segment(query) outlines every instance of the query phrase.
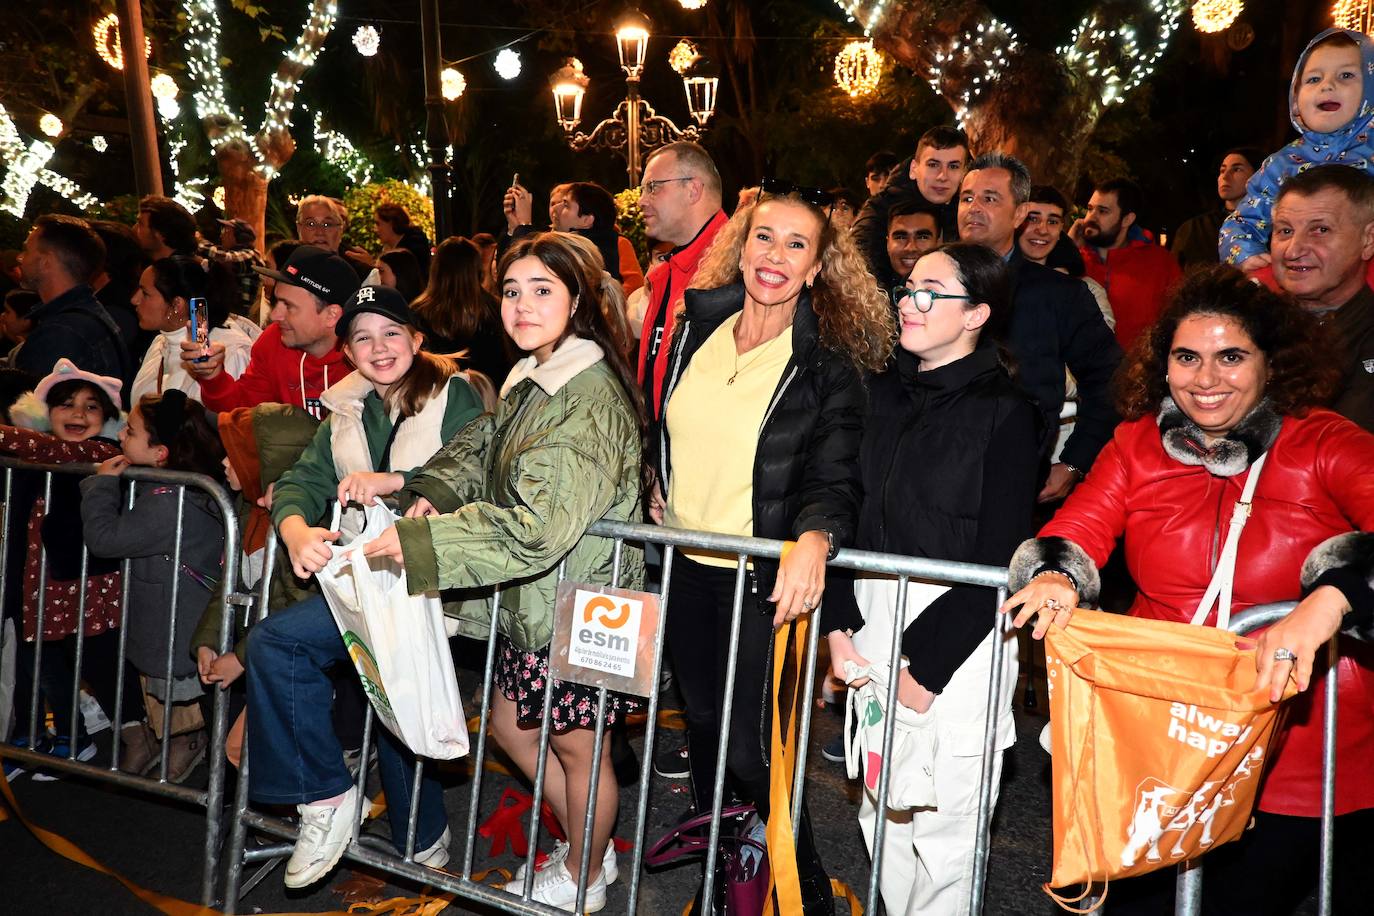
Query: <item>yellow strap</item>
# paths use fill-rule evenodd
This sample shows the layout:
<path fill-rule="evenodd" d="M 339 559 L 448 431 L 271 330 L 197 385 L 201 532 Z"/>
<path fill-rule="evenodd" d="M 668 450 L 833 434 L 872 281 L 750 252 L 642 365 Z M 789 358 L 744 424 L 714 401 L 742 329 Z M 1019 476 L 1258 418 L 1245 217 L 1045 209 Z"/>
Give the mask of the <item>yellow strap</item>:
<path fill-rule="evenodd" d="M 796 725 L 803 666 L 802 656 L 810 624 L 809 614 L 776 631 L 774 644 L 769 818 L 766 827 L 767 846 L 770 865 L 769 893 L 764 910 L 765 916 L 773 916 L 775 898 L 778 911 L 784 914 L 802 913 L 803 909 L 791 816 L 791 789 L 796 767 Z M 790 655 L 794 657 L 790 696 L 792 700 L 785 723 L 781 704 L 783 672 Z M 790 739 L 784 743 L 784 733 Z"/>
<path fill-rule="evenodd" d="M 142 887 L 97 861 L 66 838 L 33 824 L 25 815 L 14 796 L 7 779 L 0 771 L 0 794 L 8 808 L 26 829 L 48 849 L 77 864 L 114 878 L 139 899 L 166 916 L 225 916 L 221 911 L 161 894 Z M 434 916 L 452 903 L 454 895 L 445 893 L 436 896 L 426 895 L 416 898 L 394 898 L 374 904 L 364 903 L 354 904 L 346 911 L 332 911 L 312 916 Z M 304 913 L 278 913 L 270 916 L 311 916 Z M 4 815 L 6 809 L 0 805 L 0 815 Z"/>

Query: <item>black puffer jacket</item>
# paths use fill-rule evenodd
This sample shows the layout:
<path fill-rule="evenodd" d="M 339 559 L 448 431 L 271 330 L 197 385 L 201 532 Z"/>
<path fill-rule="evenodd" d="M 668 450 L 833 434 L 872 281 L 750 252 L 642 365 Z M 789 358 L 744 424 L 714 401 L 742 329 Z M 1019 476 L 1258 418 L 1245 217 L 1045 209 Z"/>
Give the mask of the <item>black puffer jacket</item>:
<path fill-rule="evenodd" d="M 845 357 L 820 345 L 817 318 L 805 289 L 797 304 L 791 332 L 793 352 L 765 414 L 755 455 L 753 493 L 753 532 L 756 537 L 793 540 L 808 530 L 829 531 L 838 549 L 852 543 L 861 495 L 858 462 L 867 398 L 858 369 Z M 716 289 L 685 291 L 684 313 L 675 327 L 664 396 L 665 413 L 675 387 L 698 349 L 727 318 L 743 309 L 744 291 L 742 283 Z M 653 457 L 665 494 L 671 471 L 671 448 L 665 419 L 655 422 Z M 760 602 L 771 593 L 776 575 L 776 562 L 755 561 L 757 591 Z"/>
<path fill-rule="evenodd" d="M 860 549 L 999 566 L 1007 564 L 1024 533 L 1032 530 L 1041 419 L 1038 410 L 1018 389 L 1000 365 L 995 350 L 984 347 L 949 364 L 919 373 L 915 356 L 899 348 L 894 369 L 872 380 L 869 420 L 864 433 L 860 459 L 864 496 L 855 546 Z M 975 586 L 954 586 L 929 605 L 906 629 L 901 643 L 918 683 L 938 693 L 989 632 L 995 619 L 995 592 Z M 824 592 L 822 630 L 858 629 L 864 625 L 849 576 L 841 572 Z"/>

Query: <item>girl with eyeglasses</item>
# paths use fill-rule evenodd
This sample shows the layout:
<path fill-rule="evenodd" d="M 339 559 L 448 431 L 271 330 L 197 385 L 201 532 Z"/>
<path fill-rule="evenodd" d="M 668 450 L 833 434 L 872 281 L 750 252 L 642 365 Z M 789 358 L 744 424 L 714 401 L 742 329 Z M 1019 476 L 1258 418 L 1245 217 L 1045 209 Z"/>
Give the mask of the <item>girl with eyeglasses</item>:
<path fill-rule="evenodd" d="M 952 244 L 919 259 L 905 284 L 892 290 L 901 323 L 894 368 L 871 380 L 868 417 L 859 454 L 863 494 L 854 546 L 866 550 L 1002 566 L 1031 527 L 1039 456 L 1039 413 L 1009 376 L 996 343 L 1011 311 L 1008 275 L 1002 259 L 982 245 Z M 873 575 L 827 589 L 822 621 L 830 644 L 833 674 L 857 688 L 866 683 L 869 666 L 885 675 L 894 637 L 900 640 L 903 663 L 898 676 L 897 730 L 910 730 L 913 741 L 934 741 L 935 749 L 894 758 L 880 887 L 888 914 L 966 914 L 974 871 L 977 801 L 993 640 L 1004 638 L 1002 690 L 992 711 L 997 717 L 997 741 L 991 781 L 995 805 L 1003 749 L 1015 741 L 1011 704 L 1017 668 L 1015 639 L 994 633 L 997 597 L 989 588 L 908 582 L 904 622 L 896 621 L 900 585 L 895 578 Z M 871 852 L 876 822 L 876 772 L 866 772 L 858 820 Z M 870 700 L 853 688 L 848 702 L 867 705 Z M 866 708 L 856 708 L 858 722 L 869 721 Z M 886 703 L 886 686 L 876 691 L 878 701 Z"/>
<path fill-rule="evenodd" d="M 860 493 L 857 460 L 866 402 L 861 375 L 882 368 L 890 353 L 894 327 L 889 309 L 848 236 L 828 224 L 828 207 L 806 198 L 805 189 L 765 182 L 758 199 L 741 207 L 721 230 L 693 280 L 673 333 L 663 419 L 657 422 L 651 448 L 661 488 L 653 492 L 654 519 L 673 527 L 796 542 L 780 563 L 756 558 L 748 572 L 740 620 L 733 711 L 723 724 L 722 705 L 734 605 L 737 558 L 699 550 L 680 550 L 673 563 L 666 638 L 685 703 L 692 783 L 697 811 L 712 808 L 721 725 L 728 725 L 726 795 L 736 793 L 769 818 L 770 762 L 766 752 L 774 631 L 784 627 L 795 643 L 794 620 L 817 609 L 825 585 L 826 561 L 852 540 Z M 830 884 L 815 848 L 805 811 L 795 843 L 806 916 L 833 912 Z M 723 912 L 724 879 L 717 874 L 714 901 L 694 900 L 693 912 Z"/>

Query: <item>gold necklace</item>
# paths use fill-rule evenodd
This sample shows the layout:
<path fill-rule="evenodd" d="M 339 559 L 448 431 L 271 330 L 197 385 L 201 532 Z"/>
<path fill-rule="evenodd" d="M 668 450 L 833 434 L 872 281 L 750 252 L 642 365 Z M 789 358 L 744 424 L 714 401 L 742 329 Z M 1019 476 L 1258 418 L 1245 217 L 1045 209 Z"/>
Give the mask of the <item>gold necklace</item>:
<path fill-rule="evenodd" d="M 740 354 L 738 350 L 738 345 L 736 342 L 735 363 L 734 373 L 727 380 L 727 386 L 733 385 L 735 380 L 742 370 L 761 360 L 763 355 L 762 351 L 772 342 L 773 339 L 762 342 L 755 347 L 752 352 L 756 353 L 753 359 L 746 362 L 741 367 L 740 360 Z"/>

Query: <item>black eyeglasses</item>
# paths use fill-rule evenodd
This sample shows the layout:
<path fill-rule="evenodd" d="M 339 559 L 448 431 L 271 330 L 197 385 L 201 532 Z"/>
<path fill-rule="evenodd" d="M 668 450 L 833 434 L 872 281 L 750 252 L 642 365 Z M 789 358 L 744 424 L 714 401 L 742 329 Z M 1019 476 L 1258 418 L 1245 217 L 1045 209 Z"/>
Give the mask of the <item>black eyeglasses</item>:
<path fill-rule="evenodd" d="M 910 298 L 917 310 L 922 313 L 930 312 L 936 300 L 944 299 L 961 300 L 970 300 L 968 295 L 945 294 L 926 289 L 913 289 L 903 285 L 891 287 L 890 293 L 891 299 L 895 307 L 900 311 L 904 306 L 905 300 Z"/>
<path fill-rule="evenodd" d="M 759 185 L 761 194 L 767 194 L 778 197 L 787 196 L 795 194 L 802 200 L 819 208 L 833 208 L 835 198 L 833 194 L 827 190 L 816 187 L 800 186 L 784 179 L 769 177 L 763 177 Z"/>

